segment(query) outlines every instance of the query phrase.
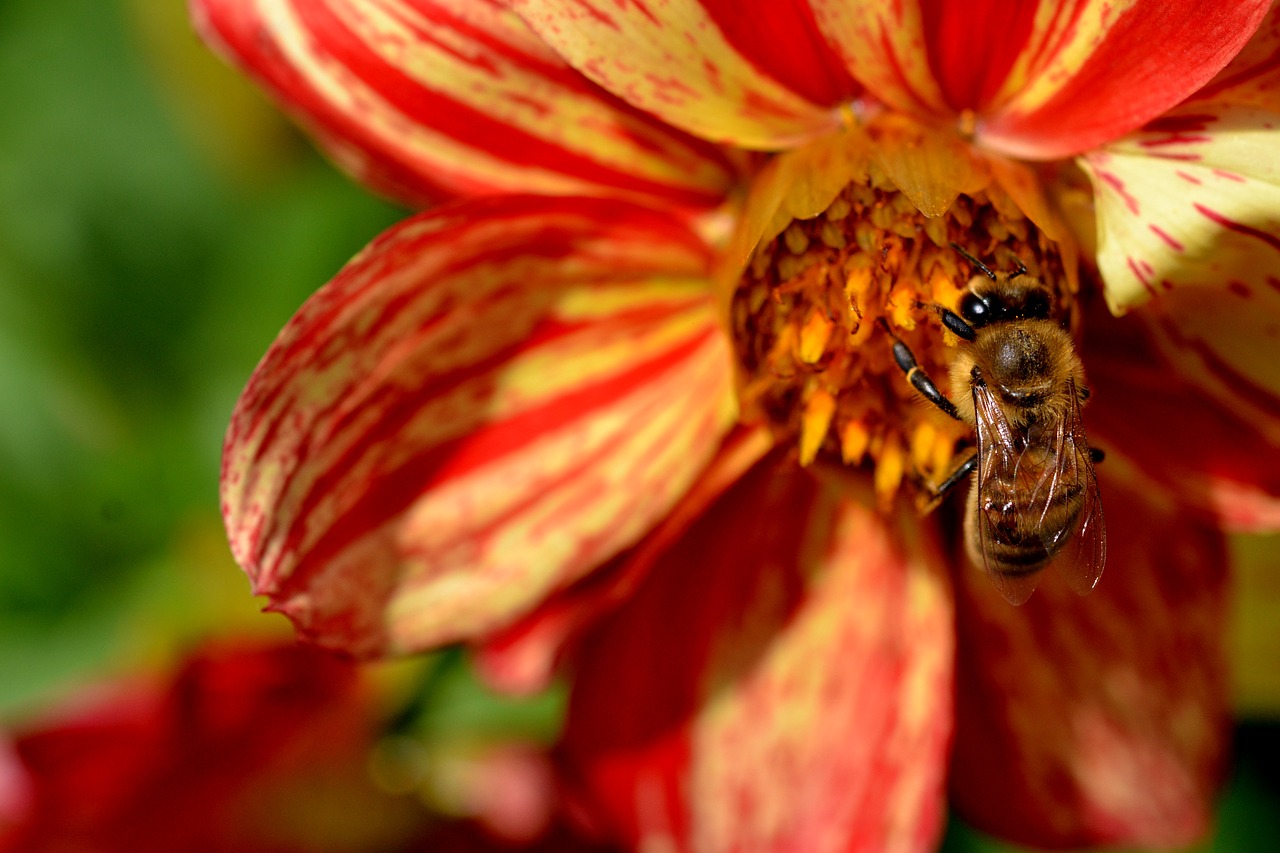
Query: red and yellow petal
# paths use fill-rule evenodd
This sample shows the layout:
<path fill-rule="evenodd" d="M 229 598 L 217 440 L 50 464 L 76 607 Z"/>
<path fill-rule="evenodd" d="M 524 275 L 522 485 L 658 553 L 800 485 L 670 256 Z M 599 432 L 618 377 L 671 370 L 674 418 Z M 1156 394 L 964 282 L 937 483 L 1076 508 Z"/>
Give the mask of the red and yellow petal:
<path fill-rule="evenodd" d="M 1273 355 L 1280 336 L 1280 175 L 1274 154 L 1280 142 L 1280 114 L 1221 104 L 1184 107 L 1151 124 L 1141 132 L 1081 159 L 1094 183 L 1098 217 L 1098 262 L 1112 310 L 1124 311 L 1159 297 L 1140 313 L 1158 335 L 1175 367 L 1234 411 L 1259 420 L 1267 433 L 1280 438 L 1280 367 Z"/>
<path fill-rule="evenodd" d="M 578 70 L 625 101 L 704 139 L 754 149 L 779 149 L 838 127 L 837 105 L 850 99 L 857 89 L 819 34 L 808 5 L 800 0 L 659 0 L 655 2 L 620 3 L 603 0 L 505 0 L 537 34 Z"/>
<path fill-rule="evenodd" d="M 1280 114 L 1243 107 L 1201 104 L 1182 108 L 1147 125 L 1142 131 L 1079 159 L 1093 182 L 1097 208 L 1098 264 L 1104 279 L 1108 304 L 1119 313 L 1180 287 L 1264 294 L 1268 291 L 1280 295 L 1280 168 L 1274 155 L 1280 143 Z"/>
<path fill-rule="evenodd" d="M 726 439 L 713 460 L 667 516 L 636 546 L 574 585 L 553 595 L 532 613 L 494 635 L 483 640 L 472 659 L 490 686 L 508 693 L 531 693 L 549 687 L 563 658 L 593 624 L 623 604 L 671 546 L 715 501 L 772 448 L 773 436 L 762 426 L 736 428 Z"/>
<path fill-rule="evenodd" d="M 1109 545 L 1107 571 L 1092 594 L 1082 599 L 1052 576 L 1022 608 L 1010 608 L 978 569 L 965 569 L 958 584 L 957 726 L 950 778 L 952 802 L 961 816 L 989 833 L 1035 847 L 1182 847 L 1199 838 L 1211 825 L 1213 799 L 1222 776 L 1229 729 L 1227 670 L 1224 655 L 1227 551 L 1217 524 L 1178 505 L 1154 485 L 1131 477 L 1122 457 L 1110 453 L 1099 470 L 1105 505 Z"/>
<path fill-rule="evenodd" d="M 827 39 L 839 52 L 851 75 L 866 88 L 868 94 L 899 111 L 920 117 L 945 117 L 953 113 L 930 62 L 925 30 L 928 23 L 937 18 L 919 2 L 901 2 L 897 0 L 809 0 L 816 19 Z"/>
<path fill-rule="evenodd" d="M 978 141 L 999 152 L 1021 158 L 1054 159 L 1079 153 L 1130 131 L 1187 98 L 1227 65 L 1258 27 L 1271 0 L 1224 4 L 1211 0 L 1076 0 L 1012 4 L 998 0 L 958 3 L 941 0 L 812 0 L 817 18 L 832 44 L 838 45 L 852 74 L 872 95 L 896 109 L 929 118 L 958 118 L 971 113 Z"/>
<path fill-rule="evenodd" d="M 1059 158 L 1082 152 L 1131 131 L 1189 97 L 1221 71 L 1244 46 L 1268 12 L 1272 0 L 1247 0 L 1225 4 L 1211 0 L 1076 0 L 1070 3 L 1042 2 L 1037 5 L 1035 19 L 1003 83 L 989 103 L 981 107 L 977 137 L 984 143 L 1012 155 L 1037 159 Z M 996 30 L 986 38 L 995 41 L 1007 36 Z M 965 62 L 959 45 L 957 67 Z"/>
<path fill-rule="evenodd" d="M 213 48 L 249 74 L 314 134 L 337 163 L 373 188 L 417 207 L 449 197 L 511 192 L 624 195 L 680 205 L 715 206 L 735 178 L 735 168 L 716 147 L 684 135 L 614 99 L 568 67 L 495 0 L 189 0 L 196 27 Z"/>
<path fill-rule="evenodd" d="M 633 543 L 670 509 L 714 452 L 733 415 L 729 355 L 703 274 L 709 261 L 703 244 L 666 216 L 617 201 L 509 197 L 463 203 L 413 218 L 383 234 L 301 309 L 266 355 L 237 405 L 224 453 L 223 505 L 234 554 L 262 593 L 311 640 L 361 655 L 414 650 L 492 632 Z"/>
<path fill-rule="evenodd" d="M 953 631 L 949 591 L 926 536 L 909 520 L 890 528 L 868 505 L 774 457 L 763 462 L 731 489 L 674 545 L 624 607 L 583 642 L 563 745 L 566 770 L 618 839 L 636 849 L 789 851 L 928 850 L 936 843 L 944 813 L 941 788 L 950 727 L 950 681 Z"/>

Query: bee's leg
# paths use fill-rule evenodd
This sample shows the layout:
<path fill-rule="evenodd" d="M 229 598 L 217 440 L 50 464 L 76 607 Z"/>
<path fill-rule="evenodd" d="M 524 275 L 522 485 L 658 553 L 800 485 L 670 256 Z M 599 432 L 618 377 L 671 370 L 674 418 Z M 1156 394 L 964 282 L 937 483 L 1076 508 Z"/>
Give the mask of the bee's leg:
<path fill-rule="evenodd" d="M 955 405 L 941 393 L 937 386 L 919 366 L 911 351 L 889 328 L 887 323 L 882 320 L 882 325 L 894 340 L 893 353 L 896 363 L 906 376 L 911 385 L 926 399 L 954 419 L 961 420 Z"/>
<path fill-rule="evenodd" d="M 978 464 L 978 454 L 975 448 L 967 458 L 956 467 L 953 471 L 942 483 L 935 487 L 928 483 L 921 481 L 920 485 L 925 494 L 925 498 L 920 502 L 919 507 L 922 513 L 930 512 L 959 484 L 972 474 Z"/>

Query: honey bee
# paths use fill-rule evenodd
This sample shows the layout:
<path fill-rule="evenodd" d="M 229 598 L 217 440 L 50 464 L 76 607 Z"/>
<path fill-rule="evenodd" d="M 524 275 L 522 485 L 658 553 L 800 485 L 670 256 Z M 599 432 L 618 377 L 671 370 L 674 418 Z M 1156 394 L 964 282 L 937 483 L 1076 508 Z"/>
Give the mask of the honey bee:
<path fill-rule="evenodd" d="M 951 244 L 984 276 L 975 276 L 955 312 L 935 305 L 944 326 L 966 342 L 949 368 L 953 404 L 921 370 L 910 350 L 894 335 L 893 357 L 916 391 L 946 413 L 970 425 L 976 433 L 976 447 L 938 487 L 929 487 L 929 505 L 936 505 L 950 490 L 976 471 L 966 507 L 965 534 L 969 559 L 985 570 L 1001 594 L 1012 604 L 1023 604 L 1035 590 L 1046 566 L 1053 565 L 1077 593 L 1086 594 L 1095 586 L 1105 565 L 1106 540 L 1102 507 L 1093 464 L 1102 455 L 1089 447 L 1081 419 L 1081 408 L 1089 396 L 1082 365 L 1068 332 L 1052 319 L 1053 294 L 1020 263 L 1012 273 L 996 273 L 957 245 Z"/>

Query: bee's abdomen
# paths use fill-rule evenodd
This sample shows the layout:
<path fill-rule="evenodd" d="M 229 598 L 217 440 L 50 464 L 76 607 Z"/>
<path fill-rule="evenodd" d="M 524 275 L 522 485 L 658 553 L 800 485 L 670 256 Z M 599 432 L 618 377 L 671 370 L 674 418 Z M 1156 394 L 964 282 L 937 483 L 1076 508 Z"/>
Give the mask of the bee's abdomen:
<path fill-rule="evenodd" d="M 1005 541 L 993 535 L 986 543 L 986 553 L 993 569 L 1001 574 L 1017 576 L 1028 575 L 1042 570 L 1047 564 L 1051 556 L 1037 536 L 1029 540 L 1015 541 Z"/>
<path fill-rule="evenodd" d="M 980 502 L 980 511 L 986 520 L 984 550 L 993 570 L 1008 575 L 1027 575 L 1042 570 L 1067 541 L 1067 534 L 1082 505 L 1079 489 L 1060 489 L 1048 496 L 1048 500 L 1019 491 L 1010 482 L 989 482 Z"/>

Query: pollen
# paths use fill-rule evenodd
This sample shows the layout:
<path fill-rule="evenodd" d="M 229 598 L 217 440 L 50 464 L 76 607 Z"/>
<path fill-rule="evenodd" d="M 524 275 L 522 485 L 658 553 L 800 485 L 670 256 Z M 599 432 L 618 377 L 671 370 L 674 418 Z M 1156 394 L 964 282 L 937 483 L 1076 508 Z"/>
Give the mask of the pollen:
<path fill-rule="evenodd" d="M 928 403 L 912 388 L 893 358 L 890 331 L 910 348 L 921 369 L 950 397 L 948 365 L 964 342 L 942 326 L 937 307 L 955 311 L 975 271 L 952 242 L 997 271 L 1014 269 L 1021 263 L 1055 292 L 1061 314 L 1075 309 L 1058 248 L 994 185 L 973 195 L 961 195 L 943 216 L 928 218 L 874 168 L 864 182 L 850 183 L 819 216 L 792 222 L 754 252 L 736 286 L 730 322 L 740 371 L 740 396 L 744 418 L 767 423 L 781 442 L 792 441 L 800 464 L 871 468 L 879 503 L 888 507 L 907 486 L 922 504 L 923 484 L 943 481 L 972 437 L 970 428 Z"/>

